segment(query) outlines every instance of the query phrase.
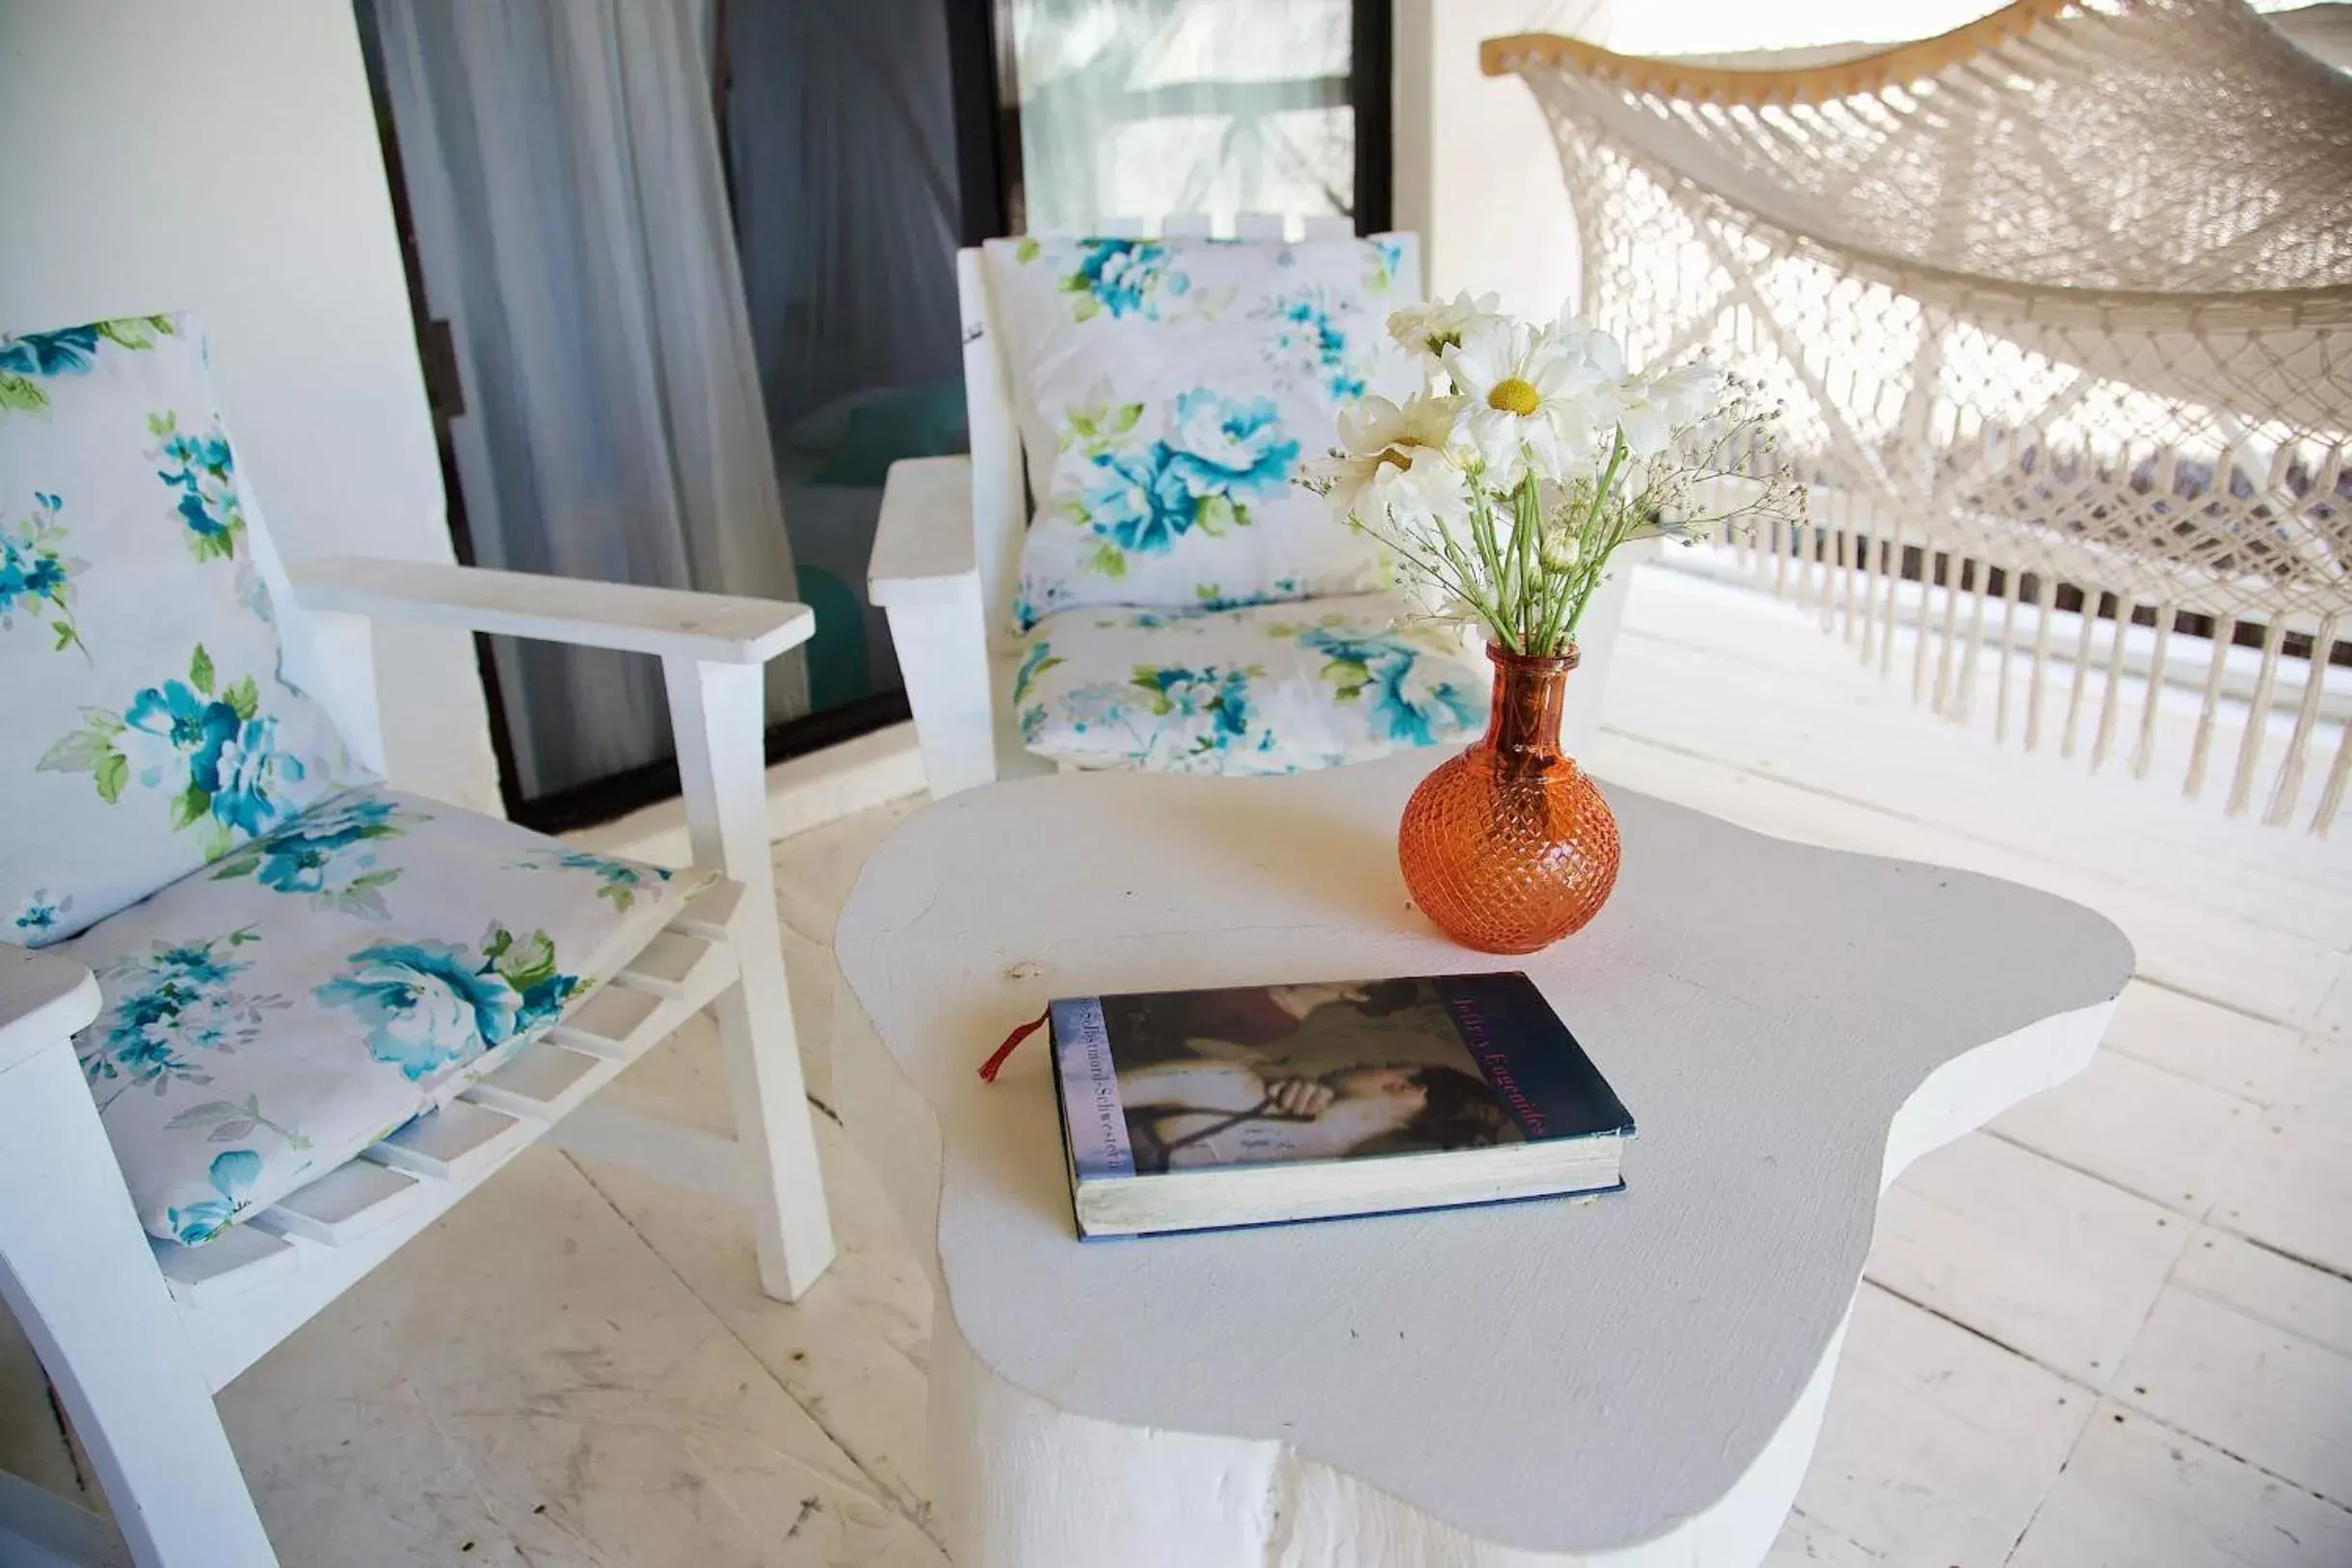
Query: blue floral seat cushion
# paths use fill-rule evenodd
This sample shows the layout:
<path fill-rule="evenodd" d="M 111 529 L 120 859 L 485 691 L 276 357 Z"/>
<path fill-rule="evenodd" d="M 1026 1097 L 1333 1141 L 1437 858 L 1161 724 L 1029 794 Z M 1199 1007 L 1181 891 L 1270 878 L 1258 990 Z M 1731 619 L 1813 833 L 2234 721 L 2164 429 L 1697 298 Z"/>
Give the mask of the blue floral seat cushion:
<path fill-rule="evenodd" d="M 1372 759 L 1412 747 L 1466 743 L 1483 729 L 1491 680 L 1486 667 L 1450 627 L 1411 619 L 1410 606 L 1393 595 L 1377 594 L 1203 612 L 1123 608 L 1068 610 L 1041 621 L 1028 639 L 1012 693 L 1026 747 L 1038 755 L 1077 767 L 1240 775 L 1284 773 Z"/>
<path fill-rule="evenodd" d="M 444 1103 L 548 1028 L 626 963 L 712 877 L 584 854 L 525 829 L 379 786 L 341 793 L 58 946 L 99 975 L 104 1007 L 74 1043 L 142 1222 L 156 1237 L 197 1244 L 353 1157 L 414 1116 Z"/>

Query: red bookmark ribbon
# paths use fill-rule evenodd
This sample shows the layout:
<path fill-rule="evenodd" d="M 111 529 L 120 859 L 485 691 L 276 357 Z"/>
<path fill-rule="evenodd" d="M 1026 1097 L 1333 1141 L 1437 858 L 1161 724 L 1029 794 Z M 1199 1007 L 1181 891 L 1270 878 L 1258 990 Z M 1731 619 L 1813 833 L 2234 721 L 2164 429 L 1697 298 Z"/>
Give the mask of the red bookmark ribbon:
<path fill-rule="evenodd" d="M 1050 1009 L 1033 1020 L 1019 1025 L 1008 1034 L 997 1050 L 978 1069 L 978 1075 L 983 1081 L 993 1083 L 997 1078 L 1004 1063 L 1020 1044 L 1046 1023 L 1050 1013 Z"/>

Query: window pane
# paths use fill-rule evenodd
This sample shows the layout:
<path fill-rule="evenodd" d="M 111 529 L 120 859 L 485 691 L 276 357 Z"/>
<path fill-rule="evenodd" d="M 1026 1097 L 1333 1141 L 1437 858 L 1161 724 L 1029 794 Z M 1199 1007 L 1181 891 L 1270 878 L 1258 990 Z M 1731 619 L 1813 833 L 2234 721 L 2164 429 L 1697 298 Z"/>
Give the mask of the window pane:
<path fill-rule="evenodd" d="M 1350 0 L 1013 0 L 1011 11 L 1021 133 L 1022 226 L 1033 231 L 1088 229 L 1111 219 L 1202 212 L 1227 220 L 1240 211 L 1350 214 L 1354 206 L 1355 118 L 1350 102 Z"/>

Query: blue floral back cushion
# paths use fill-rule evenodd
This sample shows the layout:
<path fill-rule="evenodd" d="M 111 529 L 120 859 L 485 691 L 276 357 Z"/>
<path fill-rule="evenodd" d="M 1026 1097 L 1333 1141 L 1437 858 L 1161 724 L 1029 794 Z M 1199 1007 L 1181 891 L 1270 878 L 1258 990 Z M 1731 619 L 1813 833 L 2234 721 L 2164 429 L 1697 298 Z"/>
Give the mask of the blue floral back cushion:
<path fill-rule="evenodd" d="M 11 826 L 0 866 L 0 939 L 37 946 L 65 938 L 280 824 L 354 781 L 354 770 L 325 707 L 284 679 L 273 605 L 254 560 L 259 518 L 211 388 L 201 339 L 191 317 L 156 316 L 0 337 L 0 819 Z"/>
<path fill-rule="evenodd" d="M 1304 464 L 1336 444 L 1338 411 L 1371 392 L 1403 397 L 1418 376 L 1385 333 L 1387 313 L 1419 298 L 1416 258 L 1406 236 L 1289 244 L 1191 239 L 1033 239 L 989 242 L 985 258 L 993 314 L 1014 369 L 1021 432 L 1039 510 L 1025 541 L 1017 624 L 1025 630 L 1044 616 L 1077 606 L 1118 604 L 1206 609 L 1374 591 L 1385 580 L 1377 546 L 1335 521 L 1318 497 L 1296 484 Z"/>

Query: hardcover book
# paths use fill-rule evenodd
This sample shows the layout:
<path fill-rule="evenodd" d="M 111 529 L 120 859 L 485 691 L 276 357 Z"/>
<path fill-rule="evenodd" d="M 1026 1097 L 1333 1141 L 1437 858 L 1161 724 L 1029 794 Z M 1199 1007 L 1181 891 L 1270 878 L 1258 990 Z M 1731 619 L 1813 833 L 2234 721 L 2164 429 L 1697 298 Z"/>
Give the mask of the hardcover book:
<path fill-rule="evenodd" d="M 1060 998 L 1050 1006 L 1057 1091 L 1079 1235 L 1091 1239 L 1553 1197 L 1621 1189 L 1621 1147 L 1636 1126 L 1614 1091 L 1526 974 L 1511 972 Z"/>

